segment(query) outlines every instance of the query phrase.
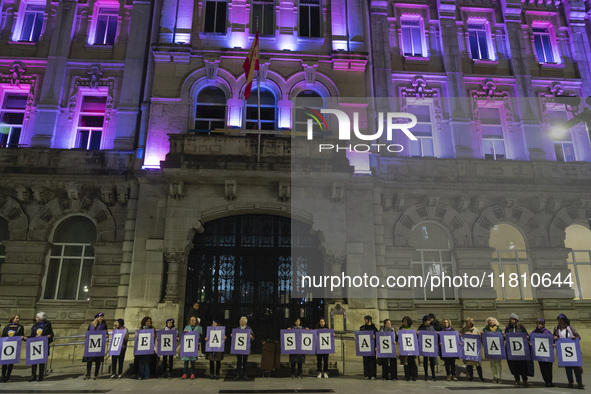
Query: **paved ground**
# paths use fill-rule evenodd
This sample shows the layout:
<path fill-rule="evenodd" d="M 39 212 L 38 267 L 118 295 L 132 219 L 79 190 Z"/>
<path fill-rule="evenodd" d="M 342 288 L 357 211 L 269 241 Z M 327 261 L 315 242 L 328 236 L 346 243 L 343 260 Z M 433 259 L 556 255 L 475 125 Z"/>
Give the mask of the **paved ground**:
<path fill-rule="evenodd" d="M 310 375 L 301 380 L 284 377 L 262 378 L 253 371 L 249 382 L 236 382 L 230 379 L 217 381 L 201 376 L 194 380 L 183 380 L 179 378 L 161 379 L 151 379 L 139 381 L 128 376 L 120 380 L 109 380 L 108 375 L 96 380 L 83 380 L 81 375 L 68 373 L 52 373 L 42 382 L 27 382 L 29 370 L 23 369 L 14 370 L 12 382 L 0 384 L 0 393 L 165 393 L 270 393 L 369 393 L 373 394 L 390 393 L 394 390 L 401 390 L 407 393 L 428 393 L 433 394 L 434 390 L 493 392 L 512 393 L 523 392 L 528 389 L 532 393 L 566 393 L 591 392 L 591 377 L 589 373 L 583 374 L 583 380 L 586 386 L 585 390 L 571 390 L 567 388 L 564 369 L 554 368 L 554 381 L 557 387 L 545 388 L 536 364 L 536 376 L 530 380 L 530 388 L 514 387 L 505 363 L 503 366 L 505 382 L 501 384 L 490 383 L 491 374 L 486 361 L 484 367 L 485 383 L 477 382 L 468 382 L 464 376 L 457 382 L 446 382 L 441 371 L 437 382 L 423 381 L 422 367 L 419 371 L 419 380 L 415 382 L 397 381 L 365 381 L 362 376 L 355 374 L 340 376 L 334 376 L 328 379 L 318 379 Z"/>

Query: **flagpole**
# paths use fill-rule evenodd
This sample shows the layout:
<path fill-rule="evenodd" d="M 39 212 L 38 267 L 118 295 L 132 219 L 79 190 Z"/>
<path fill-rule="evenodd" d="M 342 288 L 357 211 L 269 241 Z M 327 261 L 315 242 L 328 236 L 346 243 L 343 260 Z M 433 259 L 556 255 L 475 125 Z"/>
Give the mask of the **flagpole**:
<path fill-rule="evenodd" d="M 256 70 L 257 76 L 257 96 L 258 128 L 259 132 L 258 135 L 257 158 L 257 162 L 260 162 L 261 135 L 261 109 L 260 86 L 260 70 Z M 257 58 L 255 61 L 255 65 L 258 61 L 260 65 L 260 58 L 260 41 L 259 44 L 259 49 L 257 52 Z M 259 19 L 257 16 L 256 20 L 257 30 L 257 36 L 259 32 Z"/>

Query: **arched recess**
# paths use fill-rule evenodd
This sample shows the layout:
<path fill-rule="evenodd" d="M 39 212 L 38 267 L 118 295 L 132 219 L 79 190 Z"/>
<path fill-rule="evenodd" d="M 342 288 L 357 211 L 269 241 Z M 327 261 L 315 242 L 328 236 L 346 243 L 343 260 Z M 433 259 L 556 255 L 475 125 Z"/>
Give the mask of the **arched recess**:
<path fill-rule="evenodd" d="M 215 78 L 208 78 L 206 74 L 206 67 L 193 71 L 182 83 L 180 90 L 180 94 L 181 102 L 185 104 L 190 104 L 195 98 L 198 91 L 205 86 L 217 86 L 221 88 L 229 99 L 232 98 L 236 98 L 237 90 L 237 79 L 229 72 L 222 68 L 218 68 Z"/>
<path fill-rule="evenodd" d="M 23 211 L 20 203 L 13 198 L 12 197 L 0 194 L 0 216 L 4 217 L 8 221 L 8 225 L 10 234 L 10 240 L 25 240 L 27 236 L 27 231 L 29 222 L 27 216 Z"/>
<path fill-rule="evenodd" d="M 78 200 L 71 200 L 67 198 L 56 198 L 45 204 L 31 220 L 30 229 L 27 239 L 31 241 L 46 241 L 50 239 L 51 234 L 58 222 L 73 214 L 82 214 L 90 218 L 96 224 L 97 238 L 97 242 L 115 242 L 116 226 L 115 220 L 108 208 L 103 202 L 98 199 L 81 194 Z"/>
<path fill-rule="evenodd" d="M 549 238 L 551 247 L 564 247 L 565 237 L 566 236 L 565 231 L 568 226 L 572 224 L 581 224 L 589 227 L 588 220 L 591 216 L 591 209 L 579 209 L 573 206 L 569 206 L 561 209 L 556 213 L 549 227 Z"/>
<path fill-rule="evenodd" d="M 522 233 L 526 240 L 528 249 L 533 248 L 548 247 L 548 240 L 545 229 L 542 227 L 532 212 L 526 208 L 518 206 L 508 207 L 504 207 L 500 205 L 497 205 L 486 208 L 481 214 L 476 221 L 473 229 L 474 245 L 478 247 L 489 247 L 490 230 L 496 224 L 504 222 L 514 224 Z"/>
<path fill-rule="evenodd" d="M 290 76 L 286 83 L 286 91 L 288 91 L 289 97 L 294 97 L 299 91 L 307 89 L 315 90 L 323 97 L 328 97 L 335 98 L 340 96 L 339 90 L 334 82 L 327 76 L 321 73 L 316 72 L 313 84 L 307 81 L 306 80 L 305 72 L 301 71 Z"/>
<path fill-rule="evenodd" d="M 436 204 L 429 206 L 423 203 L 419 203 L 406 209 L 397 221 L 394 228 L 394 246 L 403 247 L 407 247 L 411 246 L 411 239 L 412 231 L 419 222 L 430 221 L 440 223 L 451 236 L 451 240 L 454 247 L 467 247 L 472 246 L 472 235 L 469 227 L 462 219 L 457 211 L 451 207 L 441 204 Z"/>

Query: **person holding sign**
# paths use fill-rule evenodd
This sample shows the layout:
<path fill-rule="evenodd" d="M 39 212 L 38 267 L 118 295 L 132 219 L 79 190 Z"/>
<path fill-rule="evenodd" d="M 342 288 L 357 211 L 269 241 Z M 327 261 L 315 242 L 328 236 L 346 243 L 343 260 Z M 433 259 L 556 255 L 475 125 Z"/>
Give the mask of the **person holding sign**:
<path fill-rule="evenodd" d="M 474 366 L 476 366 L 480 381 L 484 382 L 482 366 L 480 361 L 463 360 L 466 365 L 469 377 L 469 381 L 472 382 L 473 380 L 473 370 Z M 474 319 L 470 317 L 466 317 L 465 324 L 461 332 L 462 336 L 464 334 L 481 335 L 480 330 L 475 327 L 474 323 Z"/>
<path fill-rule="evenodd" d="M 524 387 L 528 387 L 528 370 L 527 361 L 519 360 L 512 360 L 508 359 L 508 363 L 511 373 L 515 379 L 514 385 L 517 386 L 520 384 L 520 375 L 522 379 Z M 527 330 L 519 322 L 519 318 L 517 314 L 513 313 L 510 316 L 509 323 L 505 329 L 505 333 L 523 333 L 527 334 Z"/>
<path fill-rule="evenodd" d="M 174 356 L 172 355 L 168 355 L 170 356 L 162 356 L 163 358 L 163 368 L 164 378 L 167 378 L 173 374 L 173 362 Z M 164 331 L 175 331 L 176 329 L 175 324 L 175 320 L 171 318 L 166 320 Z M 178 342 L 178 337 L 177 340 Z"/>
<path fill-rule="evenodd" d="M 447 381 L 457 381 L 456 373 L 455 368 L 455 363 L 456 357 L 442 357 L 446 369 Z M 447 332 L 451 331 L 455 331 L 452 326 L 452 322 L 448 319 L 444 319 L 442 325 L 441 331 Z M 439 346 L 442 346 L 441 342 Z M 441 341 L 441 335 L 440 338 Z"/>
<path fill-rule="evenodd" d="M 554 330 L 554 339 L 565 338 L 580 339 L 580 336 L 574 328 L 570 324 L 570 320 L 563 314 L 559 314 L 557 318 L 558 323 Z M 566 374 L 568 382 L 568 388 L 574 388 L 572 375 L 574 370 L 577 383 L 578 389 L 584 389 L 584 386 L 582 382 L 582 367 L 565 367 Z"/>
<path fill-rule="evenodd" d="M 247 366 L 248 354 L 237 354 L 237 366 L 236 375 L 234 380 L 238 380 L 242 377 L 243 380 L 248 381 L 247 370 Z M 250 330 L 250 341 L 254 340 L 254 335 L 252 330 L 247 324 L 248 321 L 246 316 L 241 316 L 238 329 L 245 330 Z"/>
<path fill-rule="evenodd" d="M 496 383 L 501 383 L 502 377 L 502 365 L 500 359 L 493 359 L 489 359 L 492 373 L 493 375 L 493 381 Z M 487 325 L 483 328 L 482 332 L 497 332 L 502 333 L 502 330 L 499 326 L 498 320 L 493 317 L 488 317 L 486 321 Z"/>
<path fill-rule="evenodd" d="M 211 352 L 207 353 L 207 358 L 210 362 L 210 379 L 214 379 L 218 380 L 220 376 L 221 366 L 221 362 L 224 356 L 224 348 L 222 347 L 220 351 Z M 218 327 L 219 323 L 215 320 L 211 323 L 213 327 Z M 209 342 L 210 338 L 206 337 L 204 342 Z M 224 341 L 228 338 L 223 334 L 223 339 Z M 220 338 L 216 338 L 220 341 L 221 343 Z"/>
<path fill-rule="evenodd" d="M 323 354 L 317 354 L 317 367 L 318 373 L 317 378 L 329 378 L 327 371 L 328 371 L 328 359 L 329 355 L 327 353 Z M 317 325 L 316 324 L 316 329 L 328 329 L 325 318 L 321 317 Z M 333 336 L 334 338 L 334 333 Z M 324 363 L 324 368 L 323 366 Z"/>
<path fill-rule="evenodd" d="M 195 379 L 196 368 L 195 366 L 197 357 L 182 357 L 181 360 L 184 361 L 184 367 L 183 374 L 181 379 L 187 379 L 188 373 L 189 361 L 191 365 L 191 372 L 190 379 Z M 184 332 L 198 331 L 200 336 L 202 335 L 202 327 L 198 325 L 198 320 L 195 316 L 191 316 L 189 320 L 189 324 L 184 328 Z"/>
<path fill-rule="evenodd" d="M 152 354 L 138 355 L 136 357 L 137 372 L 138 380 L 147 379 L 151 376 L 151 366 L 153 358 L 156 357 L 152 350 Z M 153 341 L 157 340 L 156 339 L 156 330 L 152 325 L 152 321 L 151 317 L 146 316 L 142 320 L 140 324 L 140 329 L 144 330 L 148 329 L 153 331 Z M 136 343 L 137 341 L 137 333 L 136 335 Z"/>
<path fill-rule="evenodd" d="M 418 369 L 415 360 L 415 356 L 400 356 L 400 363 L 404 365 L 405 380 L 408 381 L 412 380 L 416 382 L 418 375 Z M 404 316 L 402 320 L 402 324 L 399 329 L 398 336 L 400 343 L 400 330 L 411 330 L 413 322 L 409 316 Z"/>
<path fill-rule="evenodd" d="M 291 373 L 292 373 L 291 377 L 293 380 L 296 376 L 296 363 L 297 365 L 297 377 L 301 379 L 303 378 L 302 371 L 302 367 L 305 362 L 305 354 L 290 354 L 289 356 L 291 367 Z M 305 329 L 301 326 L 301 322 L 300 318 L 296 318 L 293 326 L 287 329 Z M 306 330 L 309 328 L 305 328 Z"/>
<path fill-rule="evenodd" d="M 435 369 L 436 357 L 423 357 L 423 363 L 425 376 L 424 379 L 426 382 L 428 379 L 428 364 L 430 363 L 431 368 L 431 372 L 433 381 L 437 381 L 435 373 Z M 431 324 L 431 319 L 428 314 L 423 317 L 423 324 L 419 326 L 418 331 L 435 331 L 434 327 Z"/>
<path fill-rule="evenodd" d="M 375 381 L 377 372 L 376 369 L 377 368 L 376 363 L 376 359 L 375 355 L 373 356 L 363 356 L 364 375 L 366 380 L 370 379 Z M 360 326 L 360 331 L 374 331 L 374 333 L 378 331 L 377 327 L 373 324 L 371 316 L 367 315 L 364 318 L 365 325 Z"/>
<path fill-rule="evenodd" d="M 121 379 L 123 370 L 125 355 L 127 347 L 129 335 L 129 332 L 126 330 L 123 340 L 121 344 L 121 350 L 118 356 L 112 356 L 112 374 L 110 379 L 114 379 L 116 378 Z M 120 318 L 115 321 L 114 326 L 114 330 L 125 330 L 124 319 Z"/>
<path fill-rule="evenodd" d="M 382 380 L 390 380 L 397 381 L 397 360 L 395 356 L 390 358 L 381 358 L 382 372 Z M 392 326 L 390 319 L 385 319 L 382 328 L 380 328 L 380 332 L 394 332 L 394 338 L 396 338 L 395 330 Z M 393 350 L 395 354 L 395 349 L 393 349 Z M 394 346 L 394 343 L 391 344 Z"/>
<path fill-rule="evenodd" d="M 84 378 L 84 380 L 90 379 L 91 375 L 92 365 L 94 361 L 95 365 L 95 369 L 94 380 L 98 378 L 100 366 L 104 361 L 104 354 L 103 356 L 87 357 L 85 358 L 87 365 L 87 372 Z M 88 325 L 87 331 L 107 331 L 107 325 L 104 319 L 104 313 L 100 312 L 95 315 L 95 316 L 93 321 Z"/>
<path fill-rule="evenodd" d="M 47 320 L 47 316 L 45 312 L 39 312 L 36 316 L 36 322 L 31 329 L 31 333 L 30 337 L 38 337 L 47 336 L 49 345 L 52 341 L 53 343 L 54 333 L 52 327 L 51 322 Z M 44 363 L 42 364 L 36 364 L 32 365 L 32 373 L 31 377 L 28 381 L 33 381 L 38 380 L 39 382 L 43 381 L 43 377 L 45 369 L 46 364 Z M 37 366 L 39 366 L 39 374 L 37 380 Z M 49 353 L 49 349 L 45 349 L 47 357 Z"/>
<path fill-rule="evenodd" d="M 2 337 L 24 337 L 24 327 L 19 324 L 20 320 L 20 315 L 16 314 L 10 320 L 8 325 L 3 328 Z M 9 383 L 14 364 L 2 364 L 2 374 L 0 382 Z"/>
<path fill-rule="evenodd" d="M 554 387 L 553 382 L 552 384 L 553 376 L 552 371 L 553 363 L 551 362 L 538 361 L 541 373 L 547 387 Z M 537 318 L 536 329 L 532 330 L 532 334 L 544 334 L 553 335 L 545 326 L 545 320 L 540 318 L 538 320 Z M 552 353 L 555 350 L 551 349 Z"/>

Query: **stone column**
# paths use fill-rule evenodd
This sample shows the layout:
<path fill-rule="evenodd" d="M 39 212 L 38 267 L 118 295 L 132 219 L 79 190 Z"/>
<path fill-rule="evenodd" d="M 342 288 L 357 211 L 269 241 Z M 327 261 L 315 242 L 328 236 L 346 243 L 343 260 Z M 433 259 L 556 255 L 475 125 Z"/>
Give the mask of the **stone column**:
<path fill-rule="evenodd" d="M 494 301 L 497 297 L 497 294 L 490 279 L 490 275 L 493 271 L 491 265 L 493 248 L 457 248 L 452 252 L 456 262 L 456 270 L 455 275 L 463 277 L 465 273 L 468 277 L 477 276 L 482 284 L 478 287 L 469 286 L 460 288 L 458 294 L 460 299 L 470 300 L 470 302 L 485 302 L 486 305 L 490 305 L 491 299 L 494 307 Z M 484 274 L 484 281 L 482 279 Z"/>
<path fill-rule="evenodd" d="M 163 253 L 166 264 L 167 274 L 167 280 L 166 284 L 164 301 L 177 303 L 179 302 L 178 295 L 179 297 L 178 291 L 179 283 L 178 279 L 179 273 L 179 268 L 181 264 L 186 258 L 186 254 L 182 251 L 173 251 Z"/>

